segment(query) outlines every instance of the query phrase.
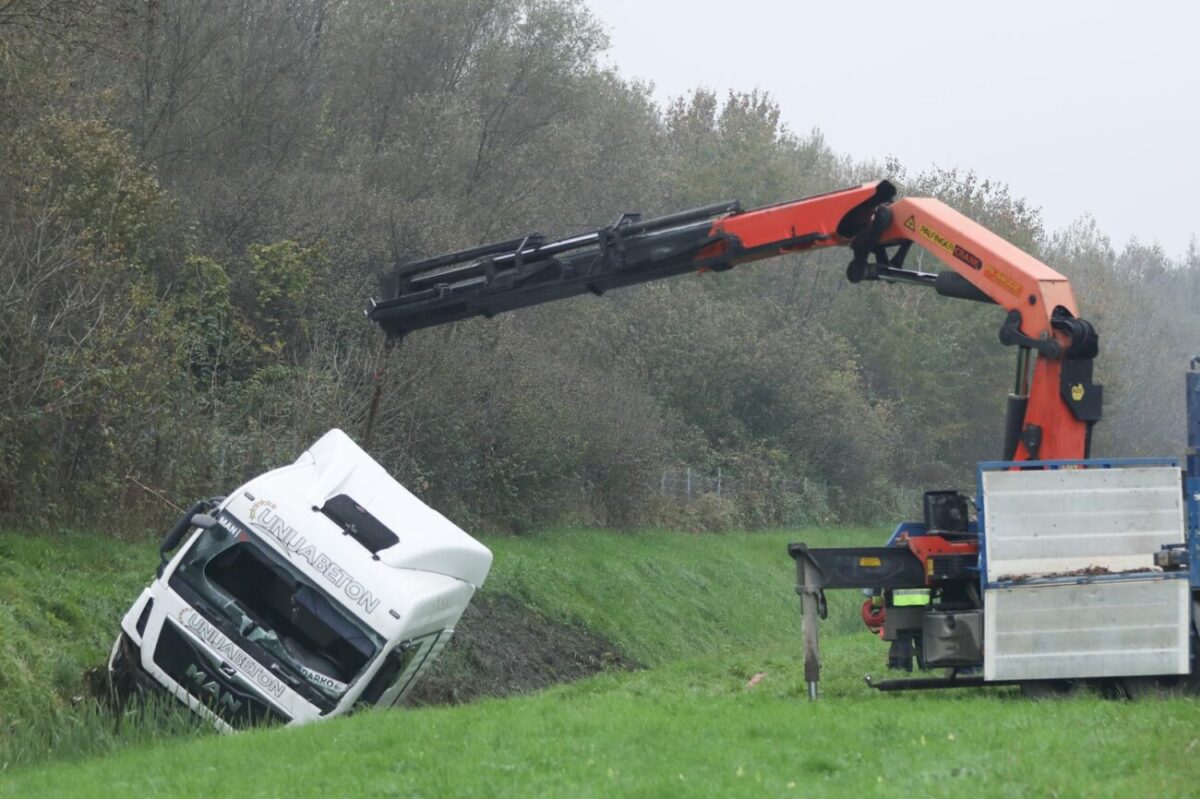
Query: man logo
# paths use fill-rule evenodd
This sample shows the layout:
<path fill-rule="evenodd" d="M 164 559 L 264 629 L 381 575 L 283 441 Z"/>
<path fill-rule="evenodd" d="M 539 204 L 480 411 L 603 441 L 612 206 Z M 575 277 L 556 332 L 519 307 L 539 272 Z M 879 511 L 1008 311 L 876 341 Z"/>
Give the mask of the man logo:
<path fill-rule="evenodd" d="M 194 664 L 189 665 L 184 675 L 194 683 L 198 691 L 211 697 L 211 703 L 218 707 L 225 707 L 235 714 L 242 706 L 242 701 L 235 699 L 230 693 L 222 691 L 219 683 L 214 679 L 210 679 L 208 675 Z M 223 671 L 228 664 L 222 664 Z"/>

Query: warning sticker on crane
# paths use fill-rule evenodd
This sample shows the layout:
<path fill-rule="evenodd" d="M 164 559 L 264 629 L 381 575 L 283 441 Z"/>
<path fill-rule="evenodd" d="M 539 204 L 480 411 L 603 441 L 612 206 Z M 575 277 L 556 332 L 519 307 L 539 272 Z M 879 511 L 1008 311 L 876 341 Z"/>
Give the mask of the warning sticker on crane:
<path fill-rule="evenodd" d="M 915 221 L 915 216 L 910 215 L 904 223 L 904 227 L 911 231 L 915 232 L 916 228 Z"/>

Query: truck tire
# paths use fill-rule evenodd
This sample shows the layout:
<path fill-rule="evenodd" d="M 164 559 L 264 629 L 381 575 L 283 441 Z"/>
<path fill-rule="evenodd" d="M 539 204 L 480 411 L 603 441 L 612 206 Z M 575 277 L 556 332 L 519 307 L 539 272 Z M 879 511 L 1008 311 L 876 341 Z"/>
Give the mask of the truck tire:
<path fill-rule="evenodd" d="M 1185 677 L 1165 677 L 1129 677 L 1121 680 L 1121 689 L 1124 696 L 1131 700 L 1150 699 L 1166 699 L 1188 695 L 1190 687 L 1189 682 Z"/>
<path fill-rule="evenodd" d="M 145 688 L 139 676 L 140 668 L 139 648 L 123 631 L 115 643 L 110 659 L 108 673 L 109 691 L 112 702 L 119 710 L 123 710 L 131 700 L 145 700 Z"/>
<path fill-rule="evenodd" d="M 1033 680 L 1031 681 L 1022 681 L 1019 685 L 1022 697 L 1036 701 L 1063 698 L 1069 695 L 1074 687 L 1068 680 Z"/>

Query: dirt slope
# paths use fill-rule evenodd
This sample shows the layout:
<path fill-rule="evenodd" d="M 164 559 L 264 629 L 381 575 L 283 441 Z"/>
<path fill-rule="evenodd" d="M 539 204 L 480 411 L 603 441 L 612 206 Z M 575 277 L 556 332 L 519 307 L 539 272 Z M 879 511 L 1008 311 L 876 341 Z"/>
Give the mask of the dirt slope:
<path fill-rule="evenodd" d="M 582 678 L 605 670 L 638 668 L 640 664 L 621 654 L 610 641 L 584 628 L 547 619 L 510 595 L 479 593 L 466 610 L 451 641 L 431 670 L 414 689 L 408 700 L 409 704 L 417 705 L 465 703 L 481 698 L 534 692 L 554 684 Z"/>

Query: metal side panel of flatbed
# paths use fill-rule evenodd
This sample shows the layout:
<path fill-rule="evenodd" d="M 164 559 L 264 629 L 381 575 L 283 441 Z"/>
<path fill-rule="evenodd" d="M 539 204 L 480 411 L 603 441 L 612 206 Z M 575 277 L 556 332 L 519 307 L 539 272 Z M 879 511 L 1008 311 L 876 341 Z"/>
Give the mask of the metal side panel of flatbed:
<path fill-rule="evenodd" d="M 1182 674 L 1189 672 L 1189 647 L 1188 626 L 1190 618 L 1189 585 L 1186 579 L 1109 580 L 1080 584 L 1045 585 L 987 589 L 985 593 L 985 642 L 984 675 L 986 681 L 1055 679 Z"/>
<path fill-rule="evenodd" d="M 1153 566 L 1153 555 L 1162 545 L 1183 543 L 1185 531 L 1181 471 L 1175 466 L 1137 466 L 1133 467 L 984 472 L 982 479 L 986 520 L 986 564 L 989 583 L 1024 574 L 1052 574 L 1092 568 L 1117 572 Z"/>
<path fill-rule="evenodd" d="M 1184 573 L 1163 573 L 1153 569 L 1153 556 L 1163 545 L 1183 543 L 1185 534 L 1181 473 L 1175 466 L 1130 466 L 1126 467 L 984 472 L 981 477 L 985 520 L 984 675 L 986 680 L 1026 680 L 1180 674 L 1189 672 L 1190 589 Z"/>

